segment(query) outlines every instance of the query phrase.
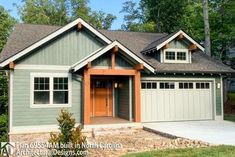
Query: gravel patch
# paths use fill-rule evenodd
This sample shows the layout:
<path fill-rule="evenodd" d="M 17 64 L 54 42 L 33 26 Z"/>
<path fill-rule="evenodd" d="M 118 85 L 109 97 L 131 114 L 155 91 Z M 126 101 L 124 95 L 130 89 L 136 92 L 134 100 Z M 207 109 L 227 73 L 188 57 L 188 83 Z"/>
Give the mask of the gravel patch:
<path fill-rule="evenodd" d="M 203 142 L 195 140 L 191 140 L 182 138 L 173 138 L 165 137 L 161 135 L 148 131 L 140 129 L 122 129 L 118 130 L 112 130 L 94 131 L 93 136 L 88 138 L 87 139 L 89 145 L 90 143 L 93 147 L 89 149 L 88 149 L 90 157 L 99 156 L 104 156 L 102 157 L 111 156 L 117 156 L 124 155 L 130 153 L 138 152 L 147 151 L 155 149 L 165 149 L 169 148 L 173 149 L 178 148 L 191 148 L 206 147 L 210 146 L 210 144 Z"/>

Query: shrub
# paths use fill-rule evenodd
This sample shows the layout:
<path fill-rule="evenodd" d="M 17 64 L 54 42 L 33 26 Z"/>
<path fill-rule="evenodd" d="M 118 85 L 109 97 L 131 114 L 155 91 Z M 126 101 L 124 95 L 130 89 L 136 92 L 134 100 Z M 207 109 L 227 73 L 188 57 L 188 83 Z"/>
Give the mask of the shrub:
<path fill-rule="evenodd" d="M 59 124 L 59 128 L 60 132 L 58 133 L 51 133 L 50 136 L 49 142 L 53 147 L 49 149 L 53 149 L 57 151 L 69 152 L 67 151 L 76 152 L 85 152 L 86 150 L 86 148 L 82 146 L 86 145 L 86 140 L 85 136 L 82 135 L 82 130 L 81 126 L 75 127 L 75 118 L 72 117 L 73 114 L 68 112 L 68 110 L 62 109 L 57 120 Z M 67 156 L 67 155 L 52 155 L 55 157 L 62 157 Z M 70 146 L 69 148 L 64 148 L 62 147 L 66 144 Z M 73 157 L 79 156 L 83 156 L 81 155 L 68 155 Z"/>
<path fill-rule="evenodd" d="M 8 116 L 5 114 L 1 115 L 0 116 L 0 142 L 7 141 L 7 137 L 8 127 Z"/>
<path fill-rule="evenodd" d="M 228 93 L 227 96 L 228 96 L 228 100 L 235 102 L 235 93 Z"/>

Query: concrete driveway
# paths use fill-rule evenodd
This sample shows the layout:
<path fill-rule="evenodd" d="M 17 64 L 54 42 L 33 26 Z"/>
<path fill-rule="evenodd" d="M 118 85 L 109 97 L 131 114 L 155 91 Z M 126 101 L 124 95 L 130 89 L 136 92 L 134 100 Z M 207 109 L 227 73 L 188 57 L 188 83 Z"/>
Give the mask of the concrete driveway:
<path fill-rule="evenodd" d="M 210 120 L 212 121 L 195 121 L 175 122 L 163 122 L 147 123 L 143 123 L 143 127 L 151 129 L 160 132 L 169 134 L 174 136 L 186 138 L 190 139 L 199 140 L 210 143 L 215 144 L 235 145 L 235 123 L 227 121 L 214 121 Z"/>

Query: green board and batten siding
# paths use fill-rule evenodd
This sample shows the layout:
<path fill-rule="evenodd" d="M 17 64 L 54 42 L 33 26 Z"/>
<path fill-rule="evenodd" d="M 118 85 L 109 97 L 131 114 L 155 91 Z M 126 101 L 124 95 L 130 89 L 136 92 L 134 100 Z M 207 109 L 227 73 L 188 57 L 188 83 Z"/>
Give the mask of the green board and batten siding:
<path fill-rule="evenodd" d="M 216 114 L 217 116 L 221 116 L 222 114 L 221 101 L 222 97 L 221 92 L 221 88 L 217 88 L 216 86 Z M 222 82 L 221 81 L 220 77 L 216 77 L 215 79 L 215 83 L 217 84 Z"/>
<path fill-rule="evenodd" d="M 127 77 L 126 79 L 125 79 L 120 82 L 122 85 L 123 86 L 118 89 L 118 116 L 118 117 L 129 120 L 129 101 L 130 97 L 129 92 L 129 81 Z"/>
<path fill-rule="evenodd" d="M 188 49 L 189 43 L 185 40 L 179 40 L 181 41 L 177 40 L 174 40 L 170 42 L 169 45 L 170 47 L 168 48 L 173 48 L 184 49 Z"/>
<path fill-rule="evenodd" d="M 65 65 L 70 66 L 92 53 L 103 46 L 103 44 L 95 38 L 91 36 L 88 32 L 84 31 L 79 32 L 75 30 L 73 30 L 59 37 L 53 41 L 36 50 L 28 56 L 17 62 L 17 64 L 42 65 Z M 57 124 L 56 118 L 61 109 L 62 108 L 30 108 L 30 72 L 47 73 L 68 73 L 68 71 L 61 71 L 52 70 L 54 71 L 42 70 L 20 70 L 14 69 L 13 90 L 13 126 L 21 126 L 44 125 Z M 80 123 L 82 115 L 81 116 L 82 98 L 82 85 L 81 78 L 76 78 L 76 74 L 73 74 L 72 78 L 72 105 L 69 109 L 74 115 L 76 122 Z"/>
<path fill-rule="evenodd" d="M 54 71 L 36 70 L 16 70 L 18 69 L 14 70 L 13 89 L 13 126 L 23 126 L 38 125 L 42 125 L 57 124 L 56 117 L 58 117 L 58 113 L 60 112 L 61 108 L 30 108 L 30 77 L 30 73 L 40 72 L 41 73 L 66 73 L 66 71 L 58 71 L 52 70 Z M 80 123 L 81 121 L 81 117 L 82 95 L 82 86 L 81 79 L 75 75 L 73 75 L 72 84 L 72 107 L 69 107 L 69 110 L 73 113 L 75 118 L 76 118 L 76 122 Z"/>
<path fill-rule="evenodd" d="M 110 51 L 108 52 L 96 59 L 97 60 L 92 61 L 92 66 L 108 67 L 109 69 L 111 66 L 111 53 Z M 130 61 L 128 63 L 127 59 L 120 55 L 121 52 L 118 52 L 118 55 L 116 55 L 115 60 L 115 66 L 118 68 L 133 68 L 134 65 L 132 62 L 133 65 L 132 65 L 129 63 Z"/>
<path fill-rule="evenodd" d="M 65 65 L 70 66 L 97 50 L 103 46 L 104 46 L 103 43 L 99 42 L 96 38 L 92 37 L 88 32 L 84 31 L 79 32 L 75 30 L 67 33 L 59 37 L 53 41 L 49 43 L 43 47 L 40 48 L 19 62 L 21 64 L 42 65 Z"/>

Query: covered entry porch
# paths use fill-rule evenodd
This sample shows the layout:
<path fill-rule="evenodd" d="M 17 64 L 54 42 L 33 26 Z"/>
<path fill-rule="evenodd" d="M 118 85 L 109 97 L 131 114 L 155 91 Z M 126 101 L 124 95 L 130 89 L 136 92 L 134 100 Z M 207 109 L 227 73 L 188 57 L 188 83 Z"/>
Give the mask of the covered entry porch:
<path fill-rule="evenodd" d="M 154 68 L 153 68 L 146 63 L 135 54 L 116 41 L 114 41 L 105 47 L 93 53 L 85 59 L 80 61 L 74 65 L 72 67 L 73 72 L 77 72 L 83 75 L 83 104 L 82 121 L 84 125 L 101 122 L 102 116 L 103 118 L 102 123 L 106 122 L 110 123 L 111 122 L 115 123 L 120 122 L 120 118 L 128 122 L 141 122 L 140 89 L 140 79 L 141 71 L 145 70 L 147 72 L 154 72 Z"/>
<path fill-rule="evenodd" d="M 100 122 L 101 123 L 108 123 L 115 122 L 113 123 L 122 122 L 128 122 L 128 121 L 132 122 L 134 117 L 133 112 L 134 107 L 133 104 L 133 85 L 132 76 L 92 76 L 91 79 L 90 91 L 91 95 L 90 96 L 91 100 L 90 105 L 91 103 L 90 110 L 91 124 Z"/>
<path fill-rule="evenodd" d="M 85 125 L 90 124 L 99 124 L 97 123 L 106 124 L 113 123 L 136 122 L 140 122 L 140 71 L 138 70 L 103 69 L 94 69 L 86 68 L 84 71 L 83 89 L 84 91 L 84 106 L 83 122 Z"/>

